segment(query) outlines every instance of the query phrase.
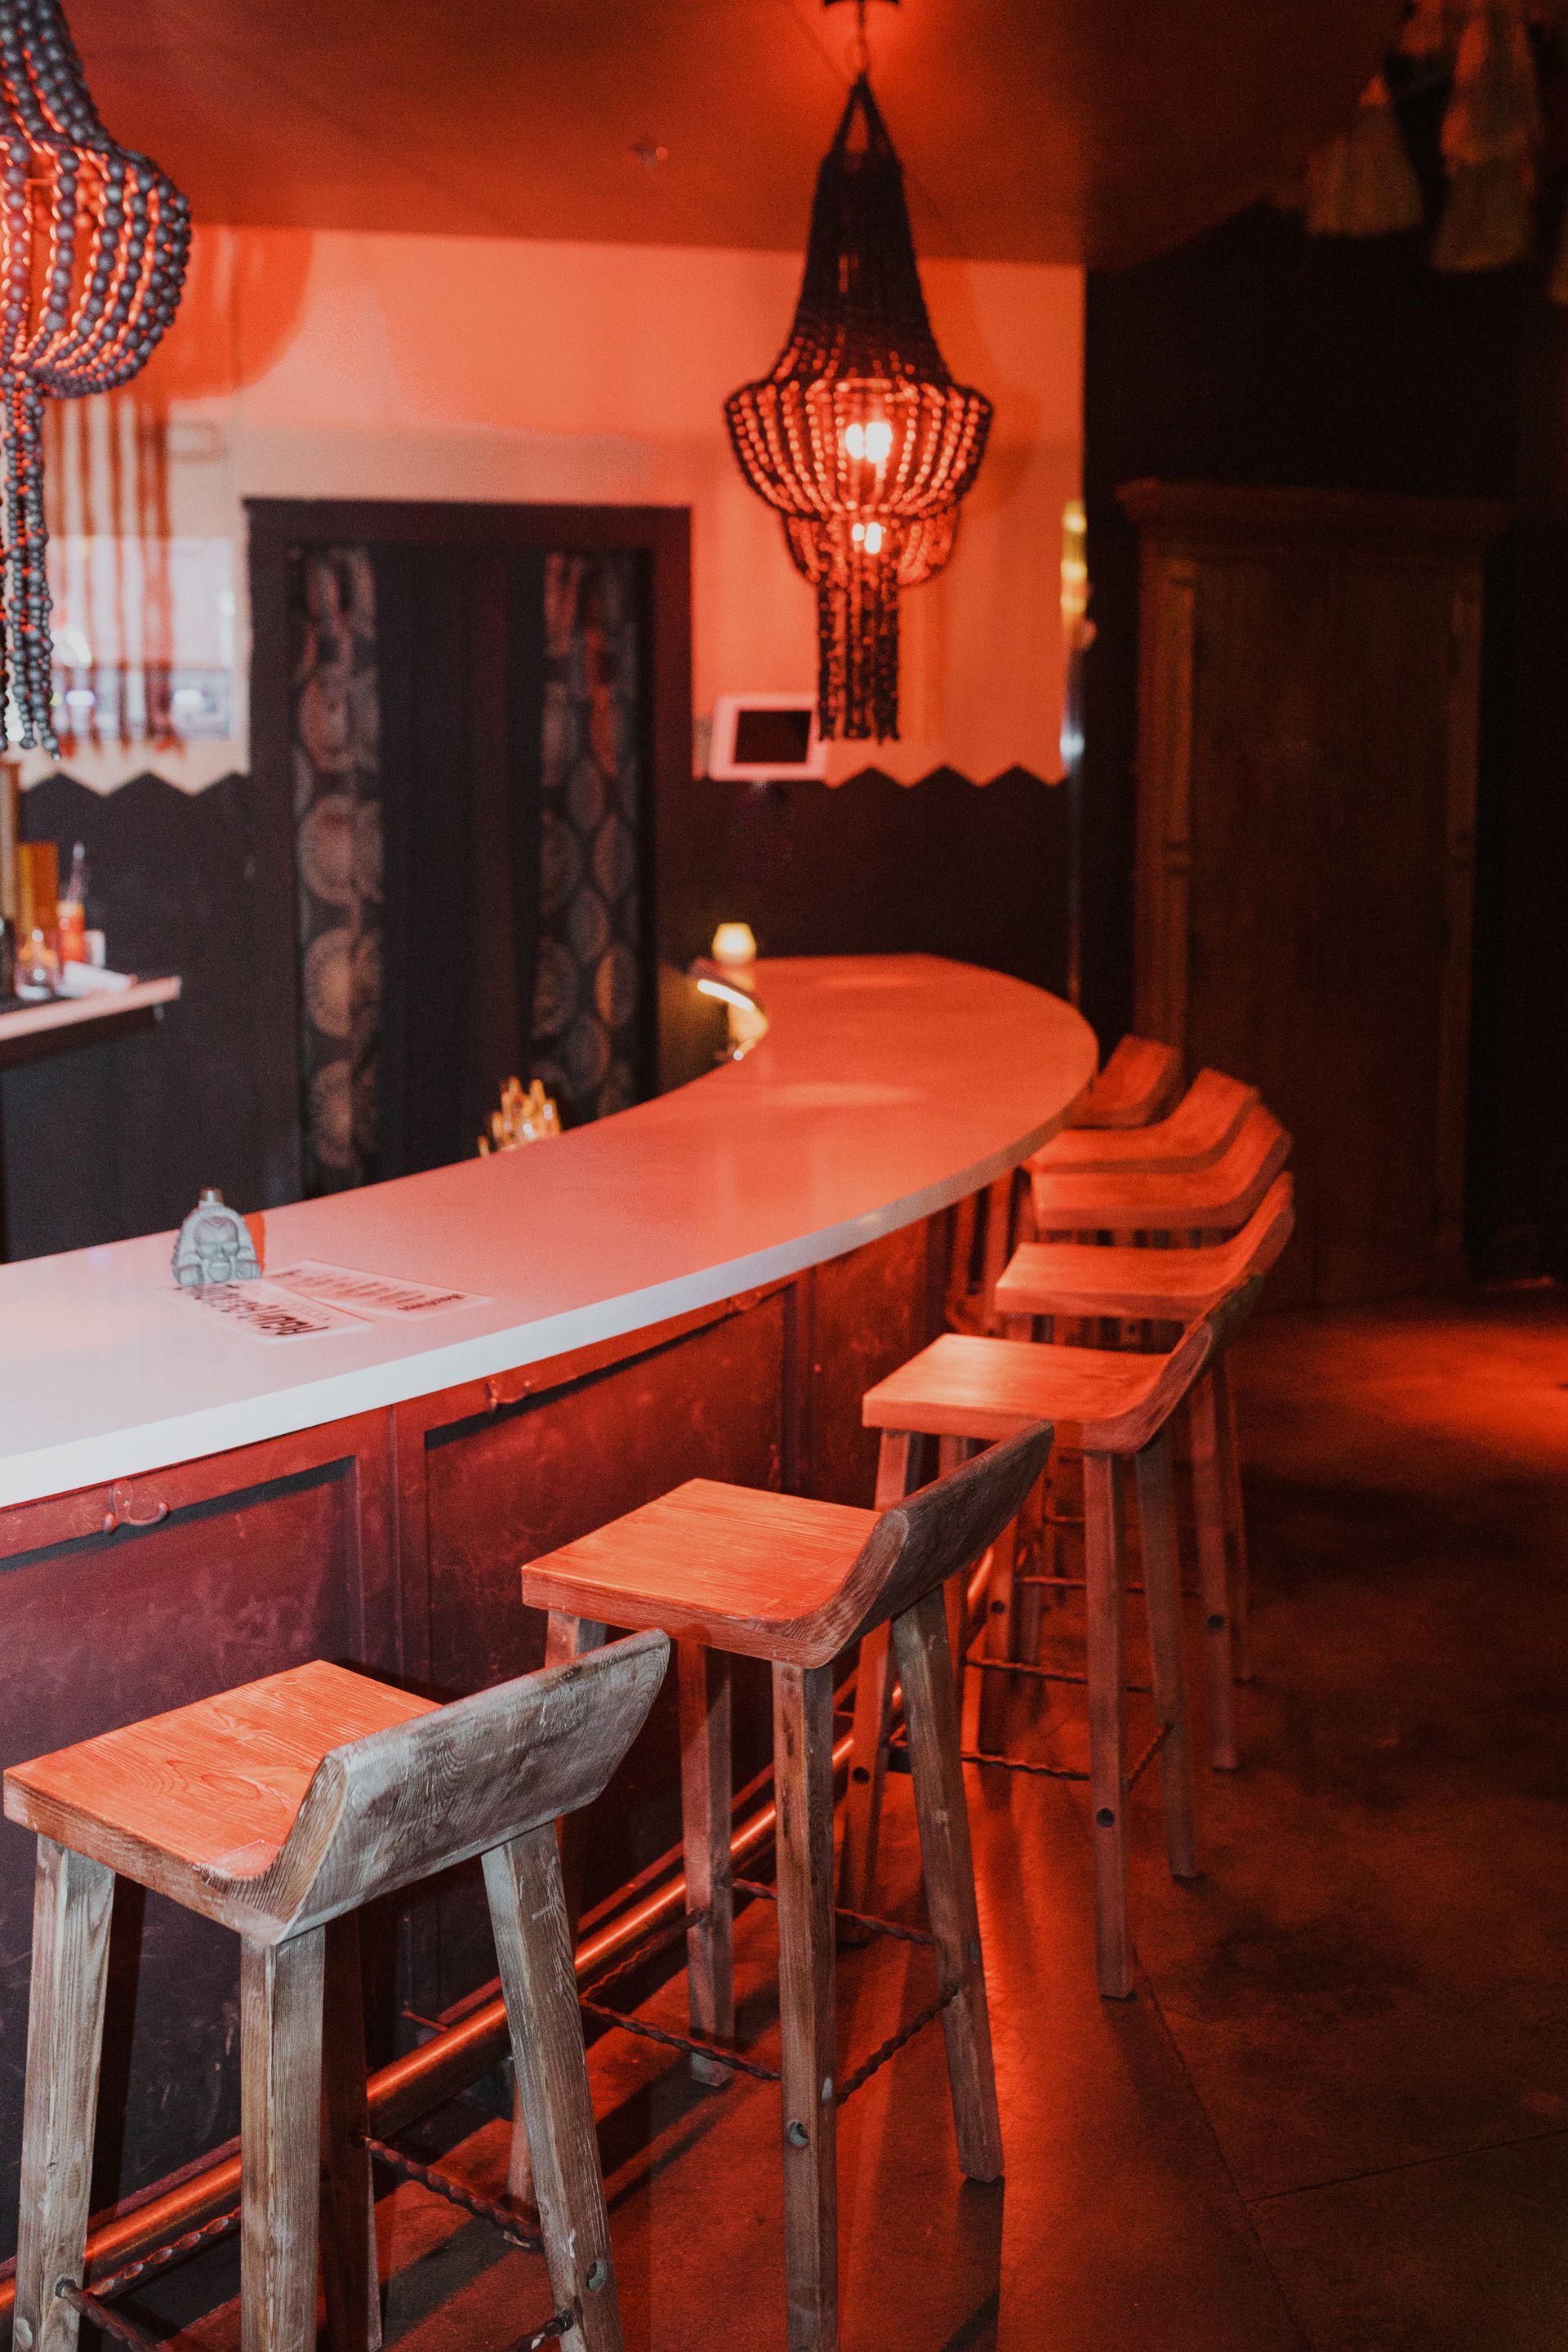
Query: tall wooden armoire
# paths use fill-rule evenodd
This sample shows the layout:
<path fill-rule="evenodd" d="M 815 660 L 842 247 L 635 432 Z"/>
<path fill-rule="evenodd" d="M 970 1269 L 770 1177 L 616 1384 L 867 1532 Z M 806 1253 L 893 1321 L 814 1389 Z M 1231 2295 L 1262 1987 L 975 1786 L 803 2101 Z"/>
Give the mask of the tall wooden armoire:
<path fill-rule="evenodd" d="M 1483 562 L 1506 510 L 1480 503 L 1141 481 L 1118 492 L 1142 535 L 1135 960 L 1138 1029 L 1181 1047 L 1190 1072 L 1207 1063 L 1255 1084 L 1295 1137 L 1299 1232 L 1275 1282 L 1278 1301 L 1342 1302 L 1433 1289 L 1462 1275 L 1461 1230 Z"/>

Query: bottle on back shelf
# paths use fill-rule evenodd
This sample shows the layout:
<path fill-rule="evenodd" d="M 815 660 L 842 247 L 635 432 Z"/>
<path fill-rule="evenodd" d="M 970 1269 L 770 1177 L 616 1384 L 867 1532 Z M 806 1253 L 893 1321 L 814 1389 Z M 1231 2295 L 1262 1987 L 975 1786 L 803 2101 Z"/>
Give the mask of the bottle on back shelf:
<path fill-rule="evenodd" d="M 59 899 L 58 910 L 58 962 L 87 962 L 86 926 L 87 866 L 84 844 L 75 843 L 68 886 Z"/>

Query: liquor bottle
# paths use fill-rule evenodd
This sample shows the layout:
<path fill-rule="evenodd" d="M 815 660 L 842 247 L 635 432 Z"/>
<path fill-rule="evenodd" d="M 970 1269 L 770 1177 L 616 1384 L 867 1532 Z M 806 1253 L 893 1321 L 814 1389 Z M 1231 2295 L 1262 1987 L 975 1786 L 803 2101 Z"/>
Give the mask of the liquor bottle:
<path fill-rule="evenodd" d="M 86 929 L 87 867 L 84 844 L 75 843 L 68 887 L 58 903 L 58 958 L 60 964 L 87 961 Z"/>

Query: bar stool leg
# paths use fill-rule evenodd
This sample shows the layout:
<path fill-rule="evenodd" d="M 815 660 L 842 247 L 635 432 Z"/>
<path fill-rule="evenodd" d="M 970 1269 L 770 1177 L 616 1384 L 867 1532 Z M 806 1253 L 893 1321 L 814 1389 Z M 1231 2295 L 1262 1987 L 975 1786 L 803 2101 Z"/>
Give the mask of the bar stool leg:
<path fill-rule="evenodd" d="M 996 1667 L 1015 1660 L 1016 1618 L 1018 1596 L 1016 1582 L 1020 1525 L 1016 1520 L 999 1535 L 993 1549 L 993 1562 L 986 1597 L 983 1656 L 995 1664 L 982 1672 L 977 1735 L 982 1751 L 998 1753 L 1002 1745 L 1009 1685 L 1007 1677 Z"/>
<path fill-rule="evenodd" d="M 788 2352 L 837 2352 L 837 2305 L 835 1927 L 833 1907 L 832 1668 L 778 1665 L 773 1671 L 781 1983 L 782 2076 Z"/>
<path fill-rule="evenodd" d="M 1235 1656 L 1235 1678 L 1245 1683 L 1253 1680 L 1250 1643 L 1250 1583 L 1235 1391 L 1227 1356 L 1222 1354 L 1213 1370 L 1226 1517 L 1232 1559 L 1231 1601 Z"/>
<path fill-rule="evenodd" d="M 103 1865 L 40 1836 L 37 1858 L 14 2333 L 16 2352 L 72 2352 L 79 2339 L 79 2315 L 54 2292 L 61 2279 L 82 2283 L 100 2060 L 114 1874 Z"/>
<path fill-rule="evenodd" d="M 548 1669 L 570 1663 L 607 1642 L 609 1627 L 601 1622 L 580 1619 L 568 1612 L 551 1611 L 548 1615 L 544 1664 Z M 584 1821 L 580 1813 L 564 1817 L 557 1827 L 569 1944 L 574 1951 L 582 1906 L 584 1871 Z M 515 2096 L 508 2185 L 510 2200 L 521 2209 L 534 2204 L 534 2188 L 527 2132 L 523 2127 L 520 2101 Z"/>
<path fill-rule="evenodd" d="M 1232 1640 L 1229 1617 L 1228 1570 L 1213 1377 L 1205 1375 L 1194 1387 L 1189 1401 L 1193 1477 L 1198 1554 L 1199 1590 L 1204 1618 L 1211 1763 L 1217 1769 L 1235 1769 L 1237 1763 L 1234 1720 Z"/>
<path fill-rule="evenodd" d="M 995 1289 L 1007 1261 L 1012 1221 L 1014 1176 L 1011 1172 L 988 1187 L 982 1271 L 981 1332 L 994 1335 L 999 1328 L 995 1310 Z"/>
<path fill-rule="evenodd" d="M 240 1990 L 242 2195 L 241 2333 L 243 2352 L 313 2352 L 316 2334 L 318 2216 L 320 2192 L 325 1931 L 318 1927 L 274 1946 L 242 1938 Z"/>
<path fill-rule="evenodd" d="M 1163 1432 L 1136 1458 L 1143 1576 L 1156 1715 L 1163 1734 L 1160 1759 L 1168 1859 L 1172 1874 L 1180 1880 L 1196 1875 L 1192 1807 L 1191 1764 L 1182 1648 L 1179 1559 L 1168 1442 Z"/>
<path fill-rule="evenodd" d="M 941 1598 L 932 1592 L 893 1622 L 893 1643 L 905 1703 L 927 1903 L 942 1983 L 961 1988 L 942 2014 L 960 2166 L 970 2179 L 989 2182 L 1002 2178 L 1003 2155 L 974 1885 L 969 1819 L 960 1757 L 959 1722 Z"/>
<path fill-rule="evenodd" d="M 688 1641 L 679 1644 L 684 1862 L 688 1910 L 704 1914 L 688 1930 L 689 2002 L 692 2034 L 726 2043 L 734 2038 L 733 1901 L 730 1844 L 732 1810 L 731 1663 L 728 1655 Z M 695 2055 L 690 2063 L 695 2081 L 721 2088 L 731 2080 L 731 2071 L 712 2060 Z"/>
<path fill-rule="evenodd" d="M 944 1589 L 951 1667 L 962 1706 L 967 1646 L 968 1591 L 973 1563 L 966 1563 L 964 1568 L 948 1579 Z M 975 1454 L 979 1442 L 963 1437 L 942 1436 L 938 1443 L 938 1475 L 943 1478 Z"/>
<path fill-rule="evenodd" d="M 372 2160 L 363 2140 L 368 2127 L 365 2046 L 358 1917 L 351 1911 L 326 1927 L 322 2109 L 321 2262 L 329 2340 L 335 2352 L 380 2352 L 382 2338 Z"/>
<path fill-rule="evenodd" d="M 1109 1998 L 1125 1998 L 1131 1991 L 1131 1964 L 1128 1914 L 1122 1588 L 1115 1456 L 1083 1454 L 1090 1776 L 1096 1884 L 1097 1963 L 1100 1990 Z"/>
<path fill-rule="evenodd" d="M 894 1682 L 889 1631 L 885 1624 L 865 1636 L 860 1644 L 848 1783 L 846 1797 L 839 1878 L 840 1898 L 846 1909 L 866 1911 L 874 1885 Z M 910 1487 L 916 1440 L 910 1433 L 884 1432 L 880 1441 L 875 1507 L 880 1512 L 904 1497 Z"/>
<path fill-rule="evenodd" d="M 507 2014 L 521 2111 L 527 2137 L 552 2293 L 557 2310 L 574 2312 L 575 2323 L 560 2340 L 567 2352 L 622 2352 L 623 2341 L 557 1840 L 549 1823 L 482 1858 Z"/>

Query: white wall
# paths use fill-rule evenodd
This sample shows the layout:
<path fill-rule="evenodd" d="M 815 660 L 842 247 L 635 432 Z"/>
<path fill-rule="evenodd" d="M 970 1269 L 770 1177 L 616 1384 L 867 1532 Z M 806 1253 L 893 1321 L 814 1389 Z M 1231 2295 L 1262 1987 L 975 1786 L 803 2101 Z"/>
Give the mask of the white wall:
<path fill-rule="evenodd" d="M 727 445 L 721 402 L 737 383 L 765 371 L 784 339 L 799 283 L 798 255 L 216 228 L 200 233 L 186 303 L 135 398 L 167 421 L 170 527 L 174 534 L 232 539 L 239 598 L 237 666 L 246 668 L 242 499 L 252 495 L 689 504 L 693 514 L 695 708 L 702 715 L 719 691 L 815 686 L 814 597 L 788 563 L 777 519 L 747 488 Z M 1061 506 L 1079 487 L 1082 277 L 1072 268 L 935 261 L 923 271 L 933 324 L 951 367 L 994 402 L 994 436 L 946 574 L 907 598 L 901 743 L 838 749 L 839 773 L 874 761 L 909 781 L 944 761 L 982 780 L 1016 762 L 1055 775 L 1061 663 L 1058 601 Z M 141 749 L 77 754 L 68 770 L 104 789 L 149 765 L 194 789 L 247 761 L 244 738 L 156 757 Z M 54 510 L 72 526 L 105 529 L 102 491 L 76 478 L 55 485 Z M 108 429 L 105 415 L 77 420 L 64 447 L 68 472 Z"/>

